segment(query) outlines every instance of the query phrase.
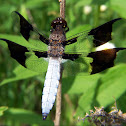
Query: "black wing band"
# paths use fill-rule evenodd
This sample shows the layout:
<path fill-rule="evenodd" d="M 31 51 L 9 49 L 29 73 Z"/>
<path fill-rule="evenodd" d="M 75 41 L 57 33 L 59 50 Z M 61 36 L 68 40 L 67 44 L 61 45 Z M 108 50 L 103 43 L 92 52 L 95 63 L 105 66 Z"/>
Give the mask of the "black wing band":
<path fill-rule="evenodd" d="M 94 39 L 93 38 L 93 42 L 96 47 L 101 45 L 111 40 L 112 38 L 111 39 L 112 25 L 113 23 L 121 19 L 122 18 L 118 18 L 113 20 L 112 20 L 100 26 L 95 28 L 88 32 L 88 35 L 93 35 Z M 81 36 L 83 36 L 81 35 L 83 34 L 79 35 L 76 37 L 71 39 L 64 42 L 63 43 L 64 46 L 75 43 L 76 41 L 77 43 L 77 38 Z"/>
<path fill-rule="evenodd" d="M 63 46 L 64 46 L 75 43 L 76 41 L 77 43 L 77 38 L 79 37 L 74 37 L 76 38 L 73 38 L 69 40 L 63 42 Z"/>
<path fill-rule="evenodd" d="M 80 54 L 68 54 L 64 53 L 62 57 L 64 59 L 68 59 L 73 61 L 77 59 L 78 57 L 79 59 Z M 48 55 L 47 51 L 43 52 L 34 51 L 36 56 L 39 57 L 37 58 L 43 57 L 47 58 L 48 56 Z"/>
<path fill-rule="evenodd" d="M 19 13 L 15 11 L 14 12 L 19 15 L 20 19 L 20 32 L 24 38 L 28 41 L 30 36 L 30 31 L 33 31 L 33 28 L 31 24 Z"/>
<path fill-rule="evenodd" d="M 121 19 L 122 18 L 119 18 L 112 20 L 98 27 L 91 30 L 88 34 L 89 35 L 93 35 L 94 39 L 93 41 L 96 47 L 101 45 L 111 40 L 112 38 L 111 39 L 112 25 L 113 23 Z"/>
<path fill-rule="evenodd" d="M 16 60 L 18 60 L 16 61 L 22 65 L 22 66 L 26 67 L 25 64 L 26 59 L 25 52 L 28 52 L 27 48 L 23 46 L 17 44 L 9 40 L 5 39 L 0 39 L 1 40 L 5 41 L 8 45 L 8 47 L 10 51 L 11 57 L 15 59 Z"/>
<path fill-rule="evenodd" d="M 73 61 L 77 59 L 77 57 L 78 59 L 81 54 L 68 54 L 64 53 L 62 57 L 64 59 L 68 59 Z"/>
<path fill-rule="evenodd" d="M 93 62 L 91 63 L 92 69 L 91 75 L 92 74 L 99 73 L 100 72 L 107 69 L 108 68 L 115 66 L 114 65 L 114 61 L 116 57 L 116 53 L 120 50 L 122 50 L 126 49 L 126 48 L 115 48 L 111 49 L 108 49 L 100 51 L 93 52 L 89 53 L 87 57 L 89 57 L 93 58 Z"/>
<path fill-rule="evenodd" d="M 37 58 L 43 57 L 47 58 L 48 56 L 47 51 L 42 52 L 34 51 L 36 56 L 39 57 Z"/>
<path fill-rule="evenodd" d="M 49 40 L 38 32 L 38 31 L 34 29 L 32 25 L 19 13 L 20 12 L 14 11 L 17 15 L 18 13 L 18 15 L 20 18 L 20 32 L 24 38 L 28 41 L 30 37 L 30 32 L 33 31 L 37 32 L 38 36 L 39 34 L 39 39 L 43 42 L 48 45 L 49 44 Z"/>

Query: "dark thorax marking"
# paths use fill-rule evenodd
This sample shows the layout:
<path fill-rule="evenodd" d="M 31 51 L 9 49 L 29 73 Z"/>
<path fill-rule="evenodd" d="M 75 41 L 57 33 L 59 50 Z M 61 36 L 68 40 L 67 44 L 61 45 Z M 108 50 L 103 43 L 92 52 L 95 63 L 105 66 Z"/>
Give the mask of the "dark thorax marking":
<path fill-rule="evenodd" d="M 64 47 L 62 43 L 62 42 L 66 40 L 65 29 L 61 26 L 63 25 L 55 25 L 57 26 L 53 29 L 51 34 L 50 35 L 49 39 L 48 54 L 49 57 L 62 57 L 64 51 Z"/>

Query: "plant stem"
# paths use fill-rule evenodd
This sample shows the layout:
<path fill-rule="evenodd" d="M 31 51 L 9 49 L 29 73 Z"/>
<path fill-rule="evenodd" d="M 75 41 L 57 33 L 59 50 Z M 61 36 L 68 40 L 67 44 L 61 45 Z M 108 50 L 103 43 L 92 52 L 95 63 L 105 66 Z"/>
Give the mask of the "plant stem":
<path fill-rule="evenodd" d="M 54 122 L 55 126 L 59 126 L 60 124 L 61 110 L 61 84 L 62 86 L 61 82 L 62 76 L 62 71 L 63 71 L 61 67 L 61 71 L 60 75 L 61 75 L 59 83 L 57 95 L 56 102 L 56 110 L 55 121 Z M 60 4 L 60 17 L 65 18 L 65 0 L 59 0 Z"/>
<path fill-rule="evenodd" d="M 64 18 L 65 20 L 65 4 L 66 0 L 59 0 L 60 4 L 60 17 Z"/>
<path fill-rule="evenodd" d="M 60 124 L 61 108 L 61 78 L 59 84 L 58 89 L 56 101 L 56 110 L 55 121 L 54 122 L 55 126 L 59 126 Z"/>

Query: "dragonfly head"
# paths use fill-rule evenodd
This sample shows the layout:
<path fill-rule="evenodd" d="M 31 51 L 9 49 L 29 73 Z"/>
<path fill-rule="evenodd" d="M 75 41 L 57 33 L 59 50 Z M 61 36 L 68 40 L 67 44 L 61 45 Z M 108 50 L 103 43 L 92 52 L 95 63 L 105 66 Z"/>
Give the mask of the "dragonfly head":
<path fill-rule="evenodd" d="M 67 30 L 64 30 L 67 32 L 69 28 L 68 29 L 67 23 L 63 18 L 59 17 L 57 18 L 51 22 L 51 26 L 54 30 L 56 27 L 57 26 L 61 25 L 63 29 L 66 29 L 67 27 Z"/>

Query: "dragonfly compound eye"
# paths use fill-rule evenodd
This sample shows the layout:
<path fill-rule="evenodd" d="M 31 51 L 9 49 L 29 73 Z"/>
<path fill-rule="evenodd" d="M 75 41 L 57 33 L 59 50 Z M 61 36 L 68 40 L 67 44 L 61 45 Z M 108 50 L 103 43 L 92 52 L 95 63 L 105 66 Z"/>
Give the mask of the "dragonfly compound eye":
<path fill-rule="evenodd" d="M 51 27 L 55 28 L 57 24 L 58 25 L 62 25 L 63 28 L 66 28 L 67 27 L 67 23 L 63 18 L 60 17 L 56 18 L 56 19 L 52 21 L 51 26 Z"/>

